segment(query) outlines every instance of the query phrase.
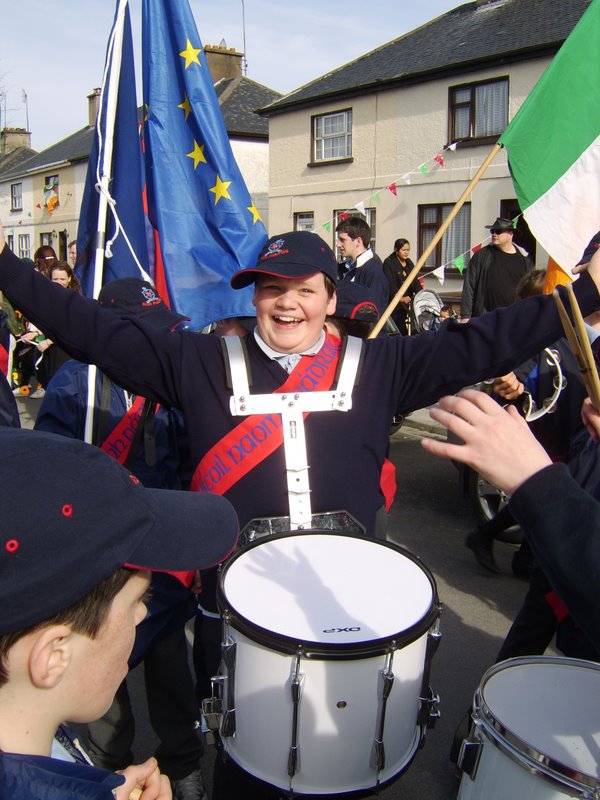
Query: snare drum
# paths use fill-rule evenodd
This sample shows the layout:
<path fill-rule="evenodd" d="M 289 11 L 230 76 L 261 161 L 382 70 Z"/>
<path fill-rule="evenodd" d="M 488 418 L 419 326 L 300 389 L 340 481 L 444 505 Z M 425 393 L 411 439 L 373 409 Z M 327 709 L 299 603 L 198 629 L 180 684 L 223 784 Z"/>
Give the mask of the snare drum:
<path fill-rule="evenodd" d="M 374 788 L 398 776 L 407 767 L 422 739 L 427 722 L 437 716 L 436 699 L 428 690 L 430 660 L 439 638 L 439 608 L 434 578 L 415 556 L 397 546 L 366 538 L 312 531 L 265 538 L 235 554 L 221 571 L 217 596 L 223 617 L 222 712 L 220 735 L 226 754 L 241 768 L 270 785 L 299 794 L 334 794 Z"/>
<path fill-rule="evenodd" d="M 472 731 L 463 743 L 458 764 L 464 770 L 458 800 L 522 798 L 529 800 L 558 800 L 562 798 L 600 798 L 600 664 L 574 659 L 546 657 L 514 658 L 500 663 L 486 672 L 475 694 Z"/>

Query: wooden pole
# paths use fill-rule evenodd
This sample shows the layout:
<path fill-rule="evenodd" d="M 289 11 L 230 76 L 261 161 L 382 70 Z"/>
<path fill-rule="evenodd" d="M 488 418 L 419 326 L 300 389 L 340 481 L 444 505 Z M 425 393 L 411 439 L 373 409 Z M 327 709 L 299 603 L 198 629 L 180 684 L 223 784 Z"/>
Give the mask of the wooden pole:
<path fill-rule="evenodd" d="M 416 263 L 414 267 L 382 315 L 368 338 L 375 338 L 379 333 L 407 290 L 429 256 L 434 249 L 485 172 L 493 159 L 502 146 L 496 143 L 483 162 L 446 219 L 436 233 L 433 238 Z"/>

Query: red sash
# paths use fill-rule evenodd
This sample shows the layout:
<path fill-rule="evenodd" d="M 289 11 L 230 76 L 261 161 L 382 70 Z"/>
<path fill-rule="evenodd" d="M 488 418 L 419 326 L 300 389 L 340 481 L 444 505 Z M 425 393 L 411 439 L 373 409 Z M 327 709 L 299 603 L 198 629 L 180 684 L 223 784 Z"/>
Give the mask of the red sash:
<path fill-rule="evenodd" d="M 201 460 L 196 469 L 191 484 L 191 491 L 208 492 L 222 495 L 283 444 L 282 422 L 279 414 L 256 415 L 247 417 L 212 447 Z M 272 393 L 290 393 L 312 391 L 328 391 L 333 386 L 341 350 L 341 341 L 335 337 L 327 336 L 324 345 L 315 356 L 303 356 L 283 385 Z"/>
<path fill-rule="evenodd" d="M 145 398 L 138 395 L 131 406 L 100 447 L 105 452 L 121 464 L 123 464 L 128 456 L 135 433 L 139 425 Z"/>
<path fill-rule="evenodd" d="M 100 447 L 106 453 L 121 464 L 127 459 L 136 431 L 139 426 L 145 399 L 138 395 L 131 406 Z M 164 571 L 176 578 L 188 588 L 192 585 L 196 571 Z"/>

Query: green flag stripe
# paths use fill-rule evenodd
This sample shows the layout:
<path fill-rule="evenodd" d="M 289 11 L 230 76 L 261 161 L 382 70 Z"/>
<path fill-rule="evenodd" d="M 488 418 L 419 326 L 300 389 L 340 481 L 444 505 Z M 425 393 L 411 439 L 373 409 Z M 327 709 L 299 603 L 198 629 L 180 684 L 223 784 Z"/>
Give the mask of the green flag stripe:
<path fill-rule="evenodd" d="M 593 1 L 498 141 L 507 148 L 510 167 L 521 208 L 526 209 L 552 186 L 590 145 L 600 132 L 600 5 L 600 0 Z"/>

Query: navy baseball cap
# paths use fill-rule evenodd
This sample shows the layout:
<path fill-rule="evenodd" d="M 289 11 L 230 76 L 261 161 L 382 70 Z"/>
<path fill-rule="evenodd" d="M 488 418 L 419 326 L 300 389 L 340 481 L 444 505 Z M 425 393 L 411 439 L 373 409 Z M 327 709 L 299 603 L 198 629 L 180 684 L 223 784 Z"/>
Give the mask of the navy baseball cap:
<path fill-rule="evenodd" d="M 98 448 L 80 441 L 48 433 L 20 429 L 0 428 L 0 482 L 2 486 L 0 501 L 0 635 L 24 629 L 40 623 L 70 606 L 124 566 L 161 571 L 190 571 L 214 566 L 224 560 L 236 546 L 239 522 L 231 504 L 221 496 L 183 491 L 146 488 L 124 468 Z"/>
<path fill-rule="evenodd" d="M 102 306 L 111 310 L 120 316 L 126 318 L 136 317 L 145 319 L 159 328 L 175 329 L 189 318 L 170 310 L 156 290 L 149 282 L 133 277 L 128 277 L 107 283 L 102 288 L 98 296 L 98 303 Z"/>
<path fill-rule="evenodd" d="M 377 321 L 380 315 L 379 310 L 376 304 L 376 298 L 370 287 L 347 279 L 341 281 L 337 287 L 337 299 L 334 317 L 367 322 L 373 322 Z"/>
<path fill-rule="evenodd" d="M 600 230 L 592 238 L 586 247 L 583 253 L 581 258 L 576 266 L 588 263 L 591 259 L 597 250 L 600 246 Z"/>
<path fill-rule="evenodd" d="M 315 273 L 322 272 L 336 284 L 338 277 L 338 265 L 332 250 L 318 234 L 306 231 L 293 231 L 272 237 L 267 241 L 258 257 L 257 264 L 253 267 L 243 269 L 232 276 L 230 283 L 234 289 L 243 288 L 254 282 L 258 276 L 262 274 L 276 277 L 301 279 L 309 277 Z"/>

